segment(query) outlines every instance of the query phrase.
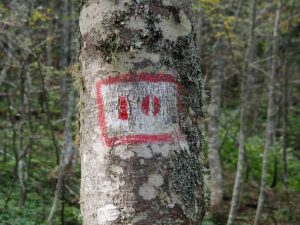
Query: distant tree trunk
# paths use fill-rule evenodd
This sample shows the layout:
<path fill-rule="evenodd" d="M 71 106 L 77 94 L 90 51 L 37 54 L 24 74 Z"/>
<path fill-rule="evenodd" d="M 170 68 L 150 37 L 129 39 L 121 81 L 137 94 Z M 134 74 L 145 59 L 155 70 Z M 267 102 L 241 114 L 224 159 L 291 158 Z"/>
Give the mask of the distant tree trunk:
<path fill-rule="evenodd" d="M 82 38 L 81 63 L 82 76 L 76 79 L 81 82 L 81 96 L 80 145 L 82 174 L 81 181 L 81 209 L 84 225 L 150 224 L 200 225 L 205 211 L 200 157 L 202 140 L 199 128 L 201 109 L 201 73 L 194 38 L 191 1 L 187 0 L 163 1 L 124 1 L 96 0 L 94 1 L 85 1 L 82 7 L 79 21 Z"/>
<path fill-rule="evenodd" d="M 283 180 L 285 188 L 287 199 L 287 201 L 289 201 L 288 180 L 288 171 L 287 166 L 288 168 L 287 158 L 288 138 L 288 133 L 289 121 L 288 119 L 289 107 L 289 67 L 288 63 L 286 63 L 285 68 L 284 80 L 283 103 L 283 129 L 283 149 L 282 160 L 283 164 L 282 171 Z"/>
<path fill-rule="evenodd" d="M 276 12 L 276 16 L 275 20 L 273 40 L 272 59 L 271 78 L 269 86 L 269 94 L 268 111 L 267 116 L 266 133 L 264 150 L 263 161 L 260 192 L 256 213 L 254 225 L 259 225 L 262 213 L 263 206 L 265 201 L 266 188 L 267 184 L 268 167 L 269 161 L 269 153 L 272 143 L 272 139 L 275 127 L 275 119 L 277 110 L 275 102 L 275 94 L 277 83 L 277 73 L 278 53 L 279 31 L 280 26 L 281 8 L 281 0 L 278 0 L 278 6 Z"/>
<path fill-rule="evenodd" d="M 66 103 L 62 104 L 62 107 L 66 107 L 62 111 L 64 112 L 63 116 L 65 117 L 64 140 L 64 145 L 62 149 L 60 157 L 59 170 L 56 187 L 54 195 L 54 199 L 52 205 L 47 221 L 48 225 L 53 224 L 54 217 L 57 210 L 58 204 L 61 198 L 61 225 L 65 224 L 64 223 L 64 202 L 65 184 L 68 180 L 72 172 L 75 161 L 74 157 L 75 151 L 73 146 L 72 133 L 72 116 L 74 112 L 76 97 L 75 91 L 73 87 L 71 87 L 68 94 Z M 63 1 L 63 20 L 64 18 L 63 27 L 63 35 L 66 35 L 63 38 L 63 45 L 67 45 L 66 49 L 62 51 L 62 55 L 61 62 L 62 69 L 66 69 L 69 64 L 75 63 L 78 59 L 78 50 L 76 49 L 71 49 L 71 37 L 75 40 L 78 36 L 74 34 L 72 27 L 76 26 L 74 17 L 75 9 L 74 4 L 69 4 L 68 0 Z M 66 82 L 62 85 L 66 85 L 62 90 L 67 91 L 67 72 L 66 70 L 64 75 L 63 74 L 62 82 Z M 69 15 L 68 22 L 66 20 Z"/>
<path fill-rule="evenodd" d="M 61 99 L 61 104 L 63 116 L 66 115 L 67 104 L 68 100 L 68 95 L 67 74 L 65 70 L 68 65 L 69 67 L 70 61 L 70 39 L 71 29 L 70 8 L 71 10 L 70 0 L 64 0 L 62 1 L 61 14 L 61 41 L 60 50 L 61 48 L 60 69 L 64 72 L 62 76 L 60 77 Z"/>
<path fill-rule="evenodd" d="M 11 44 L 9 38 L 7 41 L 7 57 L 5 62 L 3 62 L 4 64 L 2 69 L 0 73 L 0 86 L 2 86 L 2 85 L 9 73 L 12 62 L 11 57 L 12 57 L 11 50 Z M 7 156 L 8 143 L 9 141 L 8 135 L 9 129 L 7 128 L 5 128 L 3 132 L 2 146 L 3 152 L 3 162 L 6 162 Z M 7 121 L 9 121 L 9 116 L 7 112 Z"/>
<path fill-rule="evenodd" d="M 11 65 L 10 66 L 11 62 L 11 57 L 10 50 L 11 52 L 10 48 L 10 44 L 8 41 L 8 51 L 7 49 L 8 53 L 7 60 L 3 66 L 3 68 L 0 73 L 0 86 L 1 86 L 3 82 L 4 82 L 6 78 Z"/>
<path fill-rule="evenodd" d="M 222 80 L 224 77 L 224 69 L 225 63 L 224 56 L 221 51 L 224 51 L 224 45 L 223 40 L 219 39 L 214 47 L 214 56 L 215 56 L 212 67 L 212 72 L 210 98 L 210 103 L 208 109 L 209 118 L 208 127 L 208 156 L 210 172 L 211 178 L 210 177 L 211 183 L 210 187 L 211 189 L 211 196 L 210 207 L 213 212 L 218 212 L 222 207 L 223 196 L 222 179 L 222 171 L 219 153 L 220 144 L 219 137 L 219 122 L 221 111 Z"/>
<path fill-rule="evenodd" d="M 53 57 L 52 53 L 53 47 L 53 40 L 55 37 L 55 33 L 52 32 L 56 29 L 54 29 L 53 21 L 51 20 L 48 25 L 47 34 L 46 54 L 47 67 L 48 66 L 52 66 L 53 62 Z M 48 8 L 49 6 L 52 10 L 55 9 L 56 6 L 55 1 L 51 1 L 50 0 Z"/>
<path fill-rule="evenodd" d="M 284 68 L 283 81 L 283 86 L 282 84 L 283 90 L 283 100 L 282 104 L 283 118 L 283 137 L 282 142 L 283 140 L 282 146 L 283 150 L 282 157 L 282 164 L 283 162 L 282 171 L 283 183 L 284 183 L 286 194 L 286 199 L 289 204 L 290 204 L 289 194 L 288 179 L 288 167 L 287 154 L 287 150 L 289 146 L 288 140 L 289 138 L 288 132 L 289 128 L 289 117 L 288 119 L 289 111 L 289 98 L 290 92 L 289 88 L 290 82 L 290 74 L 291 76 L 290 69 L 289 58 L 287 54 L 287 51 L 291 45 L 292 37 L 292 33 L 294 32 L 290 32 L 290 34 L 288 38 L 286 38 L 283 53 L 282 64 Z M 290 13 L 290 17 L 293 18 L 297 10 L 296 4 L 296 0 L 292 2 Z M 288 26 L 288 30 L 293 30 L 293 20 L 289 20 Z"/>
<path fill-rule="evenodd" d="M 199 0 L 193 0 L 193 4 L 196 6 L 194 10 L 195 18 L 195 27 L 194 29 L 196 34 L 196 38 L 195 40 L 198 51 L 200 61 L 201 61 L 201 57 L 203 50 L 202 52 L 203 46 L 203 39 L 202 35 L 203 21 L 203 12 L 199 3 Z"/>
<path fill-rule="evenodd" d="M 20 78 L 20 90 L 21 100 L 19 109 L 20 113 L 19 130 L 19 141 L 17 162 L 18 180 L 19 178 L 20 188 L 19 207 L 23 207 L 25 203 L 27 191 L 27 187 L 26 183 L 27 177 L 27 169 L 25 164 L 25 160 L 26 156 L 24 135 L 25 117 L 25 77 L 24 72 L 26 71 L 21 71 Z M 27 67 L 25 70 L 26 70 L 27 73 Z"/>
<path fill-rule="evenodd" d="M 60 159 L 58 175 L 54 198 L 50 213 L 49 214 L 47 222 L 48 225 L 52 225 L 55 214 L 60 198 L 62 195 L 64 186 L 64 182 L 72 170 L 74 154 L 72 138 L 72 130 L 71 121 L 75 106 L 75 94 L 74 89 L 70 89 L 69 99 L 67 103 L 67 107 L 66 111 L 67 113 L 65 118 L 64 139 L 64 144 L 63 148 L 61 152 Z"/>
<path fill-rule="evenodd" d="M 239 199 L 241 182 L 243 172 L 244 168 L 245 154 L 245 135 L 247 130 L 246 123 L 246 118 L 249 111 L 249 103 L 251 96 L 251 88 L 253 84 L 254 75 L 254 71 L 250 64 L 253 62 L 255 54 L 254 49 L 255 38 L 256 6 L 256 0 L 252 0 L 251 27 L 249 35 L 248 44 L 246 52 L 244 65 L 242 85 L 241 96 L 240 122 L 239 141 L 239 152 L 237 170 L 234 185 L 231 204 L 230 210 L 228 218 L 227 225 L 231 225 L 234 224 Z"/>

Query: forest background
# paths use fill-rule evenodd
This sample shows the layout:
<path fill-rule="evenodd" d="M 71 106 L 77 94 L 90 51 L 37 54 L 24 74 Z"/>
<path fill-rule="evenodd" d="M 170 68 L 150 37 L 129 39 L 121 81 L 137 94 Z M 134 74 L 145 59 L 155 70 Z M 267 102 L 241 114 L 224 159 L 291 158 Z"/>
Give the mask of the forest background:
<path fill-rule="evenodd" d="M 299 224 L 300 218 L 300 139 L 300 78 L 299 74 L 300 58 L 300 0 L 283 0 L 279 2 L 274 0 L 194 0 L 196 40 L 203 74 L 203 82 L 206 94 L 202 127 L 204 136 L 203 170 L 207 186 L 206 194 L 208 209 L 203 225 L 226 224 L 229 213 L 237 215 L 235 224 L 253 224 L 259 197 L 266 139 L 270 138 L 270 154 L 264 158 L 269 160 L 266 179 L 266 197 L 262 212 L 262 224 Z M 77 225 L 81 224 L 79 204 L 80 162 L 77 144 L 78 134 L 78 95 L 75 89 L 80 87 L 78 56 L 80 51 L 78 22 L 80 2 L 68 0 L 57 1 L 33 0 L 1 0 L 0 5 L 0 191 L 0 225 L 23 225 L 46 224 Z M 234 200 L 237 205 L 235 209 L 230 209 L 237 170 L 240 177 L 239 198 Z M 244 167 L 237 167 L 240 149 L 244 150 L 244 156 L 239 158 Z M 270 110 L 270 97 L 274 103 Z M 57 185 L 57 180 L 61 180 L 61 185 Z M 63 175 L 58 168 L 63 168 Z M 272 126 L 268 126 L 271 118 Z"/>

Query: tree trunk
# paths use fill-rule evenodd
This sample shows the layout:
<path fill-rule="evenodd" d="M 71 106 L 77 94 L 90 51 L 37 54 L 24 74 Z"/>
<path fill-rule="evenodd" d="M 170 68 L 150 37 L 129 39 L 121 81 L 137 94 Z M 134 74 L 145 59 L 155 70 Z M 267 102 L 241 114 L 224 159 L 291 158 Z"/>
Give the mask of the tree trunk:
<path fill-rule="evenodd" d="M 289 199 L 288 180 L 288 164 L 287 159 L 288 139 L 289 118 L 288 120 L 289 109 L 289 67 L 288 63 L 286 63 L 285 68 L 284 80 L 283 101 L 283 128 L 283 145 L 282 162 L 283 166 L 282 167 L 282 173 L 283 181 L 285 188 L 287 200 L 289 203 Z"/>
<path fill-rule="evenodd" d="M 70 62 L 70 41 L 71 29 L 70 10 L 70 0 L 62 0 L 61 21 L 62 21 L 61 28 L 62 37 L 61 42 L 61 51 L 60 66 L 61 70 L 65 70 L 67 66 L 69 66 Z M 67 77 L 66 70 L 60 78 L 61 100 L 61 109 L 62 107 L 63 118 L 66 114 L 67 112 L 68 92 Z"/>
<path fill-rule="evenodd" d="M 281 0 L 278 0 L 278 6 L 277 8 L 274 29 L 273 41 L 272 58 L 271 78 L 269 88 L 269 97 L 267 117 L 266 133 L 264 149 L 263 162 L 261 181 L 260 193 L 258 201 L 258 204 L 256 212 L 255 220 L 254 224 L 259 225 L 263 207 L 265 200 L 265 196 L 267 183 L 268 167 L 269 161 L 268 156 L 269 158 L 269 153 L 272 143 L 272 139 L 275 127 L 275 122 L 276 114 L 277 110 L 275 100 L 275 94 L 277 83 L 277 68 L 278 48 L 279 30 L 280 26 L 281 8 Z"/>
<path fill-rule="evenodd" d="M 80 17 L 80 30 L 82 37 L 81 63 L 82 77 L 76 78 L 82 82 L 81 97 L 80 144 L 82 173 L 81 184 L 81 208 L 84 225 L 129 224 L 170 224 L 175 225 L 200 224 L 205 211 L 204 207 L 203 184 L 200 158 L 202 138 L 199 128 L 199 118 L 201 114 L 201 75 L 194 38 L 191 2 L 187 0 L 165 1 L 131 1 L 92 0 L 83 2 Z"/>
<path fill-rule="evenodd" d="M 219 119 L 221 112 L 221 103 L 222 81 L 224 73 L 224 64 L 225 66 L 224 55 L 220 52 L 224 50 L 224 45 L 223 40 L 219 39 L 214 47 L 215 51 L 215 58 L 213 63 L 211 83 L 210 100 L 208 111 L 209 115 L 208 132 L 208 155 L 209 165 L 211 177 L 211 186 L 210 184 L 211 192 L 211 196 L 210 207 L 213 212 L 217 212 L 223 207 L 221 206 L 223 199 L 222 176 L 222 170 L 220 161 L 219 150 L 220 145 L 219 140 Z"/>
<path fill-rule="evenodd" d="M 73 160 L 74 154 L 72 138 L 72 130 L 71 121 L 75 104 L 75 93 L 74 89 L 70 89 L 69 99 L 67 103 L 67 107 L 66 111 L 67 113 L 65 118 L 64 137 L 64 144 L 60 157 L 59 171 L 57 181 L 54 198 L 50 213 L 49 214 L 47 221 L 47 225 L 52 225 L 55 214 L 57 210 L 58 203 L 60 198 L 62 195 L 64 187 L 64 181 L 65 181 L 68 174 L 64 174 L 67 172 L 71 172 L 73 164 Z M 62 199 L 62 205 L 63 203 L 64 199 L 63 201 Z"/>
<path fill-rule="evenodd" d="M 19 134 L 19 144 L 18 148 L 17 169 L 18 177 L 20 185 L 20 191 L 19 204 L 18 202 L 19 207 L 23 207 L 25 203 L 27 192 L 27 187 L 26 183 L 27 177 L 27 172 L 25 163 L 26 155 L 24 135 L 25 117 L 25 77 L 24 73 L 26 73 L 28 69 L 26 65 L 26 67 L 23 72 L 22 70 L 20 76 L 20 90 L 21 100 L 19 109 L 20 113 Z"/>
<path fill-rule="evenodd" d="M 256 13 L 256 0 L 252 0 L 251 27 L 248 41 L 248 45 L 245 57 L 243 75 L 241 95 L 240 123 L 239 140 L 239 150 L 237 170 L 234 185 L 231 204 L 230 210 L 228 218 L 227 225 L 231 225 L 234 224 L 238 203 L 240 192 L 241 181 L 244 168 L 245 154 L 245 136 L 247 128 L 246 125 L 246 116 L 249 111 L 249 101 L 251 97 L 251 88 L 253 84 L 254 74 L 253 69 L 250 65 L 254 58 L 255 29 Z"/>

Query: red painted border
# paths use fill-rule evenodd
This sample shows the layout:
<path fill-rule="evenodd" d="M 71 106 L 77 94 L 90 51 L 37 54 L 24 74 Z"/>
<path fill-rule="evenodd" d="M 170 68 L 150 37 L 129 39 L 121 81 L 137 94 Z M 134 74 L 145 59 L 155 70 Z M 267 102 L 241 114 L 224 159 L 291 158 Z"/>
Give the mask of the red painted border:
<path fill-rule="evenodd" d="M 130 135 L 115 137 L 109 137 L 107 131 L 105 115 L 104 110 L 104 104 L 103 97 L 101 93 L 101 86 L 106 85 L 117 83 L 122 83 L 138 81 L 157 82 L 167 82 L 176 84 L 177 88 L 177 96 L 178 110 L 182 111 L 181 110 L 181 99 L 180 101 L 181 85 L 175 79 L 172 75 L 160 73 L 158 74 L 142 73 L 140 74 L 127 74 L 116 76 L 110 76 L 102 80 L 97 83 L 97 93 L 98 115 L 99 125 L 100 125 L 102 136 L 107 146 L 111 147 L 115 145 L 124 144 L 136 143 L 159 142 L 172 142 L 177 138 L 182 135 L 179 129 L 178 132 L 178 137 L 174 137 L 174 135 L 167 133 L 166 134 L 154 135 L 140 134 L 142 135 Z M 178 128 L 179 126 L 179 122 L 178 120 Z"/>

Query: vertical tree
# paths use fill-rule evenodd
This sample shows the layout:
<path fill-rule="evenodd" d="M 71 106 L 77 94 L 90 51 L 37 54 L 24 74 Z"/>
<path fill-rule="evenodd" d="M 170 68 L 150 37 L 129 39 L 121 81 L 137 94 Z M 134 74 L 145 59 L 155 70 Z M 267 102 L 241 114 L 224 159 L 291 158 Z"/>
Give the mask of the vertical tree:
<path fill-rule="evenodd" d="M 247 130 L 246 121 L 246 116 L 249 111 L 249 100 L 251 96 L 251 86 L 253 85 L 254 73 L 254 69 L 249 65 L 253 62 L 255 54 L 254 49 L 255 44 L 256 10 L 256 0 L 252 0 L 251 14 L 251 28 L 249 34 L 248 44 L 246 52 L 245 57 L 243 72 L 242 86 L 241 95 L 240 120 L 239 141 L 239 149 L 238 162 L 233 191 L 230 210 L 228 218 L 227 225 L 231 225 L 234 224 L 238 203 L 240 192 L 241 181 L 244 168 L 245 152 L 245 135 Z"/>
<path fill-rule="evenodd" d="M 82 38 L 81 63 L 82 77 L 77 78 L 81 84 L 81 98 L 80 143 L 82 172 L 81 187 L 81 208 L 84 225 L 125 224 L 201 224 L 204 213 L 204 205 L 200 156 L 201 148 L 201 132 L 198 125 L 201 112 L 201 74 L 194 39 L 191 2 L 187 0 L 165 1 L 125 1 L 92 0 L 83 2 L 79 21 Z"/>
<path fill-rule="evenodd" d="M 72 116 L 74 111 L 75 103 L 75 92 L 74 88 L 68 86 L 68 80 L 69 74 L 67 70 L 67 66 L 71 64 L 76 62 L 75 57 L 78 56 L 77 51 L 71 48 L 71 44 L 72 40 L 71 38 L 73 31 L 71 26 L 75 26 L 75 22 L 72 16 L 75 11 L 74 6 L 67 0 L 62 1 L 63 6 L 61 14 L 62 28 L 61 32 L 62 36 L 60 66 L 63 72 L 60 82 L 61 91 L 63 97 L 61 98 L 62 112 L 65 121 L 64 132 L 64 144 L 61 151 L 60 155 L 60 159 L 58 167 L 58 174 L 54 197 L 52 206 L 47 220 L 47 224 L 49 225 L 53 224 L 54 217 L 57 210 L 58 204 L 61 198 L 61 224 L 64 224 L 64 210 L 65 198 L 64 200 L 65 183 L 68 179 L 72 171 L 74 162 L 74 153 L 75 155 L 72 139 Z M 73 35 L 73 39 L 76 40 L 76 35 Z"/>
<path fill-rule="evenodd" d="M 224 51 L 224 42 L 222 39 L 218 39 L 214 47 L 214 57 L 212 68 L 211 88 L 210 95 L 210 102 L 208 110 L 209 115 L 208 132 L 208 155 L 209 165 L 211 177 L 211 199 L 210 204 L 212 211 L 219 211 L 223 200 L 222 175 L 222 171 L 219 153 L 220 144 L 219 137 L 219 119 L 221 111 L 222 80 L 224 77 L 224 67 L 225 63 L 224 56 L 221 51 Z"/>
<path fill-rule="evenodd" d="M 265 197 L 267 182 L 268 169 L 269 159 L 268 159 L 274 133 L 275 127 L 275 118 L 277 113 L 277 109 L 275 101 L 276 95 L 275 97 L 275 92 L 278 84 L 277 81 L 278 53 L 279 31 L 280 25 L 281 9 L 282 5 L 281 0 L 278 0 L 278 3 L 276 13 L 274 28 L 272 48 L 272 62 L 269 86 L 269 95 L 268 108 L 267 117 L 266 132 L 264 149 L 263 160 L 261 180 L 260 195 L 259 194 L 258 204 L 256 212 L 255 220 L 254 224 L 256 225 L 260 224 L 261 215 L 265 199 Z"/>

